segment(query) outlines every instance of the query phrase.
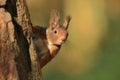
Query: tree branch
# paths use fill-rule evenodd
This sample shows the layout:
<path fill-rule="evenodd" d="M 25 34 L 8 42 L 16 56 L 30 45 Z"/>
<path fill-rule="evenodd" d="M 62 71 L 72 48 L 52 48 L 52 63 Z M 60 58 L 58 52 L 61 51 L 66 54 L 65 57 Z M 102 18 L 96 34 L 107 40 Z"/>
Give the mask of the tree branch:
<path fill-rule="evenodd" d="M 38 63 L 35 48 L 34 50 L 34 46 L 31 35 L 32 33 L 32 29 L 31 31 L 32 26 L 28 10 L 27 5 L 25 0 L 0 0 L 0 80 L 41 80 L 41 69 Z"/>

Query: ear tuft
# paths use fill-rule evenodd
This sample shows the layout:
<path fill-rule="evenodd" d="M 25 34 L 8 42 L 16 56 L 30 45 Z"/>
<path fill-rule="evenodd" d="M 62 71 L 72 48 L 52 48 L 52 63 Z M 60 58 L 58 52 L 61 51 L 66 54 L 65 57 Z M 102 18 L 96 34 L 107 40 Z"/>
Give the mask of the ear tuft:
<path fill-rule="evenodd" d="M 56 10 L 52 10 L 51 12 L 50 19 L 49 24 L 50 22 L 50 27 L 54 27 L 53 28 L 60 24 L 60 16 L 58 11 Z"/>
<path fill-rule="evenodd" d="M 67 16 L 63 24 L 63 26 L 67 29 L 69 25 L 71 18 L 71 16 Z"/>

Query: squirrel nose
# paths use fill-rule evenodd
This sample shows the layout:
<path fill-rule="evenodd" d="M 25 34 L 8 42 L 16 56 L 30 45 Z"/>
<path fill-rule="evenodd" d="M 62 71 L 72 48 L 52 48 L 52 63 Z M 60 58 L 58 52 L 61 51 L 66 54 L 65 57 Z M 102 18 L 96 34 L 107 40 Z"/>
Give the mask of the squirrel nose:
<path fill-rule="evenodd" d="M 65 42 L 68 36 L 68 32 L 66 35 L 67 36 L 62 36 L 61 39 L 64 43 Z"/>
<path fill-rule="evenodd" d="M 61 38 L 62 41 L 65 41 L 67 39 L 65 38 Z"/>
<path fill-rule="evenodd" d="M 66 37 L 62 37 L 61 39 L 63 42 L 67 39 L 67 35 Z"/>

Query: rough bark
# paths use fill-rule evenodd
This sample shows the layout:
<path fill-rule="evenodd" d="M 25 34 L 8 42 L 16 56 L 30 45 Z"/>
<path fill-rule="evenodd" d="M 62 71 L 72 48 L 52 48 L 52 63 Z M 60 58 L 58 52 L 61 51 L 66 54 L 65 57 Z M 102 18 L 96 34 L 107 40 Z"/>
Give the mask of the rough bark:
<path fill-rule="evenodd" d="M 34 48 L 33 42 L 31 36 L 32 31 L 31 30 L 32 25 L 31 22 L 28 10 L 27 5 L 25 0 L 0 0 L 0 80 L 41 80 L 41 69 L 38 63 L 35 49 Z"/>

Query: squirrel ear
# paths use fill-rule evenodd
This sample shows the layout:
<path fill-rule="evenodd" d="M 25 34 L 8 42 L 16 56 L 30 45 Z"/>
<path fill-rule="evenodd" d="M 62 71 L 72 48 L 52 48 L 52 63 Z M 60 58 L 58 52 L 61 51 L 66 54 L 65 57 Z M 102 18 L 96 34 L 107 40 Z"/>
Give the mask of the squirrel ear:
<path fill-rule="evenodd" d="M 67 16 L 63 24 L 63 26 L 67 29 L 70 21 L 71 19 L 71 17 L 69 16 Z"/>
<path fill-rule="evenodd" d="M 58 26 L 60 23 L 60 16 L 58 11 L 56 10 L 52 10 L 51 12 L 50 19 L 49 24 L 50 22 L 50 27 L 54 28 Z"/>

